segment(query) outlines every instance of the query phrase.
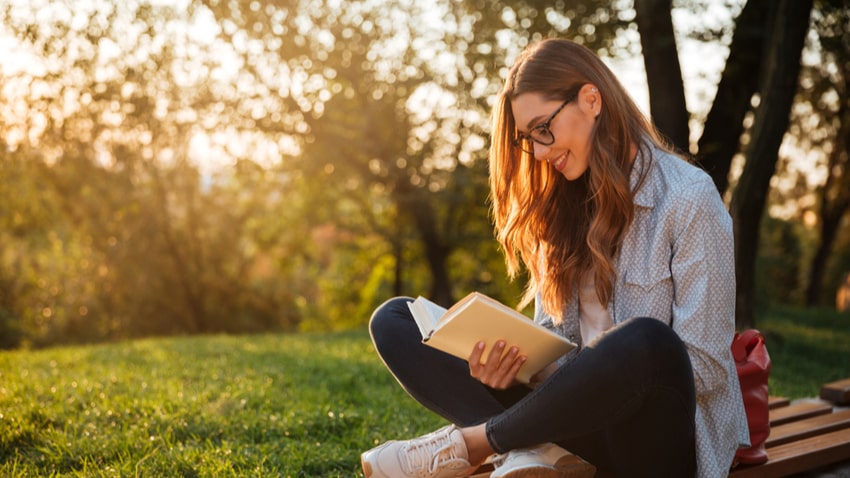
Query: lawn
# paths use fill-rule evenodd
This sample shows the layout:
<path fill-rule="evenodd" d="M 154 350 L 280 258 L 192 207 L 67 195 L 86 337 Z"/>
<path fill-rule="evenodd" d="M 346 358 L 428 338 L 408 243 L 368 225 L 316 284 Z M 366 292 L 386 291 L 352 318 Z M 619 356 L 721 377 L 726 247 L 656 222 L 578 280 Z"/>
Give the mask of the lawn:
<path fill-rule="evenodd" d="M 231 476 L 334 477 L 360 476 L 358 455 L 362 450 L 391 438 L 418 435 L 444 423 L 433 414 L 423 411 L 401 391 L 376 357 L 365 331 L 327 334 L 273 334 L 250 336 L 213 336 L 141 340 L 122 343 L 28 351 L 0 352 L 0 477 L 61 476 L 224 477 Z M 772 393 L 798 398 L 816 395 L 821 382 L 850 376 L 850 315 L 789 309 L 775 311 L 759 325 L 767 332 L 774 367 L 771 382 Z"/>

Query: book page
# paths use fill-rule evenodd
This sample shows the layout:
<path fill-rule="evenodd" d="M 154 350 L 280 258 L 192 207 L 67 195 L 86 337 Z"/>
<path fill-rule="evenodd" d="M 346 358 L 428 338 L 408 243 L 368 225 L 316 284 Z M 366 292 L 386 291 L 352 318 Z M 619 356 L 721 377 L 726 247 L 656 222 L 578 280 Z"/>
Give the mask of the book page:
<path fill-rule="evenodd" d="M 412 302 L 408 302 L 409 307 L 422 336 L 423 340 L 428 340 L 436 327 L 440 319 L 446 311 L 446 309 L 431 301 L 421 296 Z"/>

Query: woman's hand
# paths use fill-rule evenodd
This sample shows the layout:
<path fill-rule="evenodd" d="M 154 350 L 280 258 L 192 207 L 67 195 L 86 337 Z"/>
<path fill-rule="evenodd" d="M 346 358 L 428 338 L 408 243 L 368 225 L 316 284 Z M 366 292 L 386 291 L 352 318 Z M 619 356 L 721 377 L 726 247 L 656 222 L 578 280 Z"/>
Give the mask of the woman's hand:
<path fill-rule="evenodd" d="M 499 339 L 489 352 L 485 364 L 481 361 L 486 345 L 483 341 L 478 343 L 469 356 L 470 375 L 489 387 L 496 389 L 506 389 L 514 384 L 516 375 L 526 360 L 526 356 L 519 353 L 519 349 L 512 345 L 505 354 L 506 342 Z"/>

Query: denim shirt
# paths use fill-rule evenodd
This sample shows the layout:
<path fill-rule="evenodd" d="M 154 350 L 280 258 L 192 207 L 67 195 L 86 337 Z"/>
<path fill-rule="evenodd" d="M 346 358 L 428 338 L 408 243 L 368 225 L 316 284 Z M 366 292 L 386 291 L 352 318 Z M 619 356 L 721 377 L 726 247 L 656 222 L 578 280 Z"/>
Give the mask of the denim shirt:
<path fill-rule="evenodd" d="M 639 153 L 631 177 L 632 189 L 639 186 L 634 195 L 635 215 L 616 259 L 617 274 L 611 302 L 608 307 L 615 325 L 635 317 L 652 317 L 671 325 L 687 347 L 694 372 L 697 408 L 695 417 L 697 472 L 699 478 L 727 477 L 737 447 L 749 444 L 749 433 L 735 365 L 730 349 L 735 330 L 735 278 L 733 233 L 731 219 L 711 179 L 705 172 L 681 159 L 656 148 L 651 148 L 652 160 Z M 562 321 L 559 325 L 543 311 L 538 296 L 534 320 L 581 344 L 577 300 L 570 301 L 565 308 Z M 642 184 L 638 185 L 640 169 L 649 168 Z"/>

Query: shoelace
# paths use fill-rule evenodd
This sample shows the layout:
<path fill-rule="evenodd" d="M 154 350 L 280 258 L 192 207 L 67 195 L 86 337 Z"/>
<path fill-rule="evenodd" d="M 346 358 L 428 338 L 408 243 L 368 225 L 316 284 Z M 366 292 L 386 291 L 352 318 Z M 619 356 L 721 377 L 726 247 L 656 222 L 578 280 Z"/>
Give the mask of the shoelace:
<path fill-rule="evenodd" d="M 503 464 L 507 458 L 508 454 L 509 453 L 506 453 L 502 454 L 495 454 L 491 456 L 489 460 L 490 464 L 497 468 Z"/>
<path fill-rule="evenodd" d="M 457 460 L 460 458 L 453 446 L 449 433 L 438 433 L 431 436 L 426 436 L 419 440 L 412 442 L 407 448 L 402 456 L 402 467 L 404 472 L 409 474 L 416 470 L 427 470 L 428 474 L 433 474 L 439 467 L 441 462 Z M 449 455 L 445 457 L 441 456 L 445 453 Z"/>

